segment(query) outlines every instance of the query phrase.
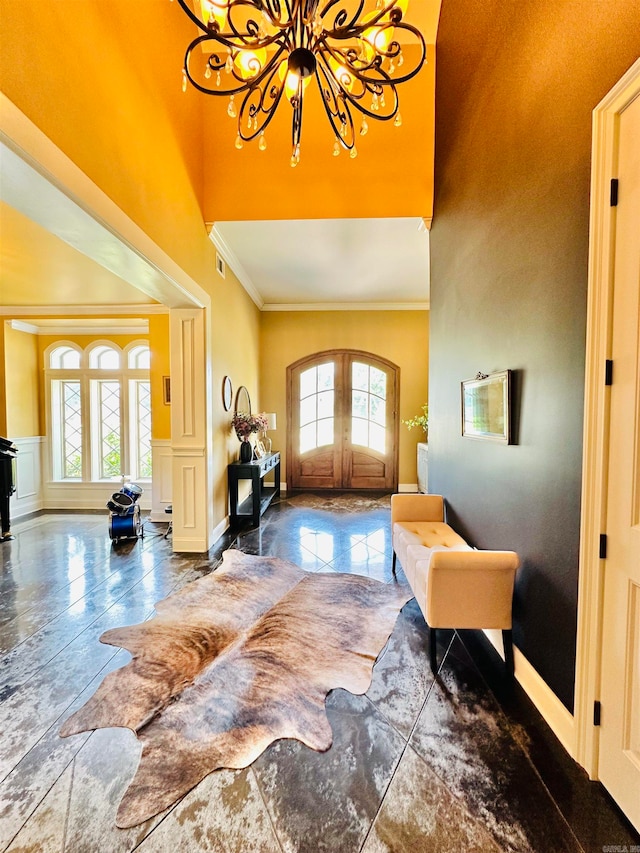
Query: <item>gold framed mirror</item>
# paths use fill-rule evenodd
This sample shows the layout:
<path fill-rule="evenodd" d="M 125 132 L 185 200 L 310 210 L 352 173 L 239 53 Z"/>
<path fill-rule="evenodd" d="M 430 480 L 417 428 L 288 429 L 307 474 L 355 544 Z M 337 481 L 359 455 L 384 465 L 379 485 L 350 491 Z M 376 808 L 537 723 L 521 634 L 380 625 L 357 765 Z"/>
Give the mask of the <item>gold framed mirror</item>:
<path fill-rule="evenodd" d="M 235 413 L 241 412 L 250 415 L 251 413 L 251 401 L 247 387 L 243 385 L 238 388 L 236 395 L 235 408 Z"/>

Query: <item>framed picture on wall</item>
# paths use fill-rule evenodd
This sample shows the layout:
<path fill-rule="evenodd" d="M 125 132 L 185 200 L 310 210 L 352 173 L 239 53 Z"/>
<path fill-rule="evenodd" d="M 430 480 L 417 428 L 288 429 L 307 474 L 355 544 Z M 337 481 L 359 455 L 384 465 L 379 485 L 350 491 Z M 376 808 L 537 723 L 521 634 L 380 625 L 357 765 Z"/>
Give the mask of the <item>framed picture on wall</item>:
<path fill-rule="evenodd" d="M 475 378 L 461 382 L 462 428 L 463 437 L 506 443 L 510 443 L 511 376 L 511 370 L 504 370 L 487 375 L 479 373 Z"/>

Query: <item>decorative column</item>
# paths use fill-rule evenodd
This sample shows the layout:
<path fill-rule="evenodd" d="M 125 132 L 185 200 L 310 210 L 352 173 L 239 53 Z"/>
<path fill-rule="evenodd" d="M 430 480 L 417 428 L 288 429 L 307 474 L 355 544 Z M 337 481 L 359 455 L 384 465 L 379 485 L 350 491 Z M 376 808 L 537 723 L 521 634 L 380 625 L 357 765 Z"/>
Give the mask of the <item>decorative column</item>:
<path fill-rule="evenodd" d="M 212 545 L 213 509 L 210 468 L 211 450 L 210 408 L 211 398 L 210 380 L 206 369 L 209 337 L 208 330 L 209 319 L 205 308 L 174 308 L 170 312 L 171 419 L 173 550 L 177 552 L 205 552 Z"/>

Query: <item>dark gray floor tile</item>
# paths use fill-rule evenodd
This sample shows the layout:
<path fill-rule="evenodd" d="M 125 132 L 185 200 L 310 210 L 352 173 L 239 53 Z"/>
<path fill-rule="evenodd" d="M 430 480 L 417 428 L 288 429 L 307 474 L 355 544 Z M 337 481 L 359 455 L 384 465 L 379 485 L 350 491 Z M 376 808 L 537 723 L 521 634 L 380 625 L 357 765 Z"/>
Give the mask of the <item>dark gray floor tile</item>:
<path fill-rule="evenodd" d="M 130 853 L 160 821 L 165 814 L 159 815 L 142 824 L 130 829 L 118 829 L 115 824 L 116 811 L 123 794 L 135 772 L 139 758 L 140 746 L 133 732 L 118 727 L 93 732 L 73 761 L 73 778 L 66 817 L 66 850 L 76 853 L 94 853 L 99 850 L 111 853 Z"/>
<path fill-rule="evenodd" d="M 508 723 L 497 703 L 475 671 L 459 660 L 447 659 L 422 711 L 411 739 L 411 745 L 459 801 L 465 803 L 470 814 L 485 827 L 502 849 L 511 853 L 553 853 L 559 850 L 578 853 L 580 846 L 546 790 L 529 759 L 513 737 Z"/>
<path fill-rule="evenodd" d="M 463 803 L 456 799 L 441 781 L 408 746 L 395 773 L 379 814 L 362 849 L 362 853 L 456 853 L 501 853 L 501 849 L 483 826 L 469 814 Z"/>
<path fill-rule="evenodd" d="M 393 632 L 383 652 L 375 665 L 371 686 L 366 695 L 401 734 L 408 737 L 419 715 L 433 682 L 433 676 L 429 664 L 429 632 L 415 599 L 405 605 L 398 618 Z"/>
<path fill-rule="evenodd" d="M 327 703 L 327 711 L 334 737 L 332 748 L 324 753 L 315 752 L 295 741 L 281 741 L 269 748 L 253 765 L 283 850 L 289 853 L 319 853 L 323 851 L 354 853 L 358 851 L 378 810 L 404 745 L 404 741 L 375 710 L 365 697 L 356 697 L 338 689 L 332 693 Z"/>
<path fill-rule="evenodd" d="M 148 834 L 136 850 L 140 853 L 166 853 L 170 851 L 194 853 L 209 851 L 216 853 L 282 853 L 252 770 L 247 769 L 239 771 L 221 770 L 210 774 L 192 791 Z"/>
<path fill-rule="evenodd" d="M 18 833 L 8 847 L 1 847 L 9 853 L 57 853 L 64 850 L 65 828 L 65 817 L 69 799 L 72 781 L 72 768 L 70 764 L 46 795 L 32 816 L 30 820 Z"/>

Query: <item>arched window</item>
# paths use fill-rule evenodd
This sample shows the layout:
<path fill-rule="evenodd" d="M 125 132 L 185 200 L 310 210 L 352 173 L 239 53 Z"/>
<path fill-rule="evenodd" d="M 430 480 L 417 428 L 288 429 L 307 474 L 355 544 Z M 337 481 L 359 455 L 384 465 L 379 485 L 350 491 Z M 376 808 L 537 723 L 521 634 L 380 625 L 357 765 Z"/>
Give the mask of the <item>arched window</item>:
<path fill-rule="evenodd" d="M 141 344 L 137 344 L 128 350 L 127 355 L 128 367 L 132 369 L 150 369 L 150 351 L 147 345 Z"/>
<path fill-rule="evenodd" d="M 120 352 L 113 347 L 106 345 L 100 345 L 92 348 L 89 354 L 89 364 L 90 368 L 99 369 L 117 369 L 120 367 L 121 357 Z"/>
<path fill-rule="evenodd" d="M 149 371 L 149 346 L 143 342 L 134 342 L 123 354 L 118 345 L 100 342 L 88 348 L 88 367 L 81 367 L 85 362 L 82 351 L 70 345 L 54 345 L 48 349 L 45 357 L 50 401 L 49 409 L 53 479 L 63 481 L 111 481 L 124 474 L 134 480 L 145 480 L 151 478 L 151 415 Z"/>
<path fill-rule="evenodd" d="M 67 345 L 57 347 L 50 352 L 49 357 L 49 367 L 56 369 L 76 369 L 80 368 L 81 360 L 81 355 L 79 351 Z"/>

